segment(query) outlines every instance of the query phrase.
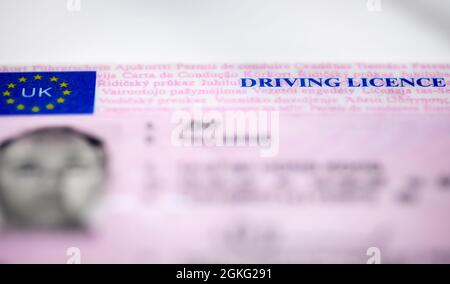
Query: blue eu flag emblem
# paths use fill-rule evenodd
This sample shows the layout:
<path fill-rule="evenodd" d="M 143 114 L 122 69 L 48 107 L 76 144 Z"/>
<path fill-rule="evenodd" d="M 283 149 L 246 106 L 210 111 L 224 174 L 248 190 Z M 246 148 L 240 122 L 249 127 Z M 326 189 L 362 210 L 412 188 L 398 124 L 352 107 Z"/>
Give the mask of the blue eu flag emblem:
<path fill-rule="evenodd" d="M 0 115 L 18 115 L 22 114 L 27 115 L 46 114 L 91 114 L 94 112 L 96 72 L 91 71 L 85 72 L 31 72 L 9 73 L 0 73 Z"/>

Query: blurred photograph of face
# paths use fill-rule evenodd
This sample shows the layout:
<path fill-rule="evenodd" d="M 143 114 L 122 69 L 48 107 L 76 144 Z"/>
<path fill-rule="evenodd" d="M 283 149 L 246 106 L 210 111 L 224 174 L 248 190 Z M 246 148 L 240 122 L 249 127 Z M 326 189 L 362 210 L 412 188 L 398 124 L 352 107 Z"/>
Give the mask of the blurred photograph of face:
<path fill-rule="evenodd" d="M 73 129 L 64 127 L 49 127 L 28 132 L 0 144 L 0 210 L 7 226 L 26 228 L 33 227 L 39 228 L 60 227 L 77 227 L 84 226 L 90 212 L 103 186 L 105 175 L 106 159 L 103 144 L 99 139 Z"/>

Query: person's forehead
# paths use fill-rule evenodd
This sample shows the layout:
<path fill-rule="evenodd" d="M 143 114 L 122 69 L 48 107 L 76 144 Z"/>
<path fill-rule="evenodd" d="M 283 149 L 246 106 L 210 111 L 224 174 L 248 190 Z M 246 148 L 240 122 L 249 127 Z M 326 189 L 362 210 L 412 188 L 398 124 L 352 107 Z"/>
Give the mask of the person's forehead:
<path fill-rule="evenodd" d="M 97 152 L 84 138 L 73 135 L 41 135 L 39 136 L 32 136 L 19 138 L 18 140 L 14 141 L 4 149 L 2 156 L 7 159 L 38 158 L 53 158 L 58 159 L 70 157 L 71 158 L 94 158 Z"/>

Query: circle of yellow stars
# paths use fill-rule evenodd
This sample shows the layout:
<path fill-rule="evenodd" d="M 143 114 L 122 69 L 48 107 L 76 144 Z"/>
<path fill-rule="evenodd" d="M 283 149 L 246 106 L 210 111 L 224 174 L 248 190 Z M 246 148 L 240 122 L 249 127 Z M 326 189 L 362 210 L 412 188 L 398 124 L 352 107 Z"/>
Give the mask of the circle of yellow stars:
<path fill-rule="evenodd" d="M 2 97 L 4 97 L 6 104 L 13 106 L 20 111 L 26 110 L 28 106 L 32 112 L 37 113 L 41 111 L 40 107 L 35 105 L 27 106 L 21 103 L 17 104 L 15 99 L 11 97 L 12 95 L 12 91 L 23 83 L 25 83 L 29 80 L 39 81 L 46 80 L 59 86 L 60 90 L 59 96 L 54 101 L 47 104 L 45 108 L 49 110 L 52 110 L 58 105 L 64 104 L 66 100 L 64 97 L 70 95 L 71 91 L 67 82 L 61 81 L 59 77 L 54 76 L 47 78 L 39 74 L 27 78 L 23 76 L 19 78 L 16 82 L 11 82 L 6 85 L 6 89 L 2 93 Z"/>

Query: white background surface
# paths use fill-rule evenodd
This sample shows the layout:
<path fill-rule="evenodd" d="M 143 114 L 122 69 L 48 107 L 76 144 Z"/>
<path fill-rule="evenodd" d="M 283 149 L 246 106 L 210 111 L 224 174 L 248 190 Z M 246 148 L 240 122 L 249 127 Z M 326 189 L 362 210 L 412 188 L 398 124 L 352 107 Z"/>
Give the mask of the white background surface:
<path fill-rule="evenodd" d="M 277 61 L 292 62 L 425 62 L 450 63 L 450 0 L 381 0 L 381 12 L 368 11 L 367 0 L 314 0 L 309 1 L 291 0 L 164 0 L 157 1 L 133 0 L 81 0 L 81 11 L 71 11 L 67 10 L 67 0 L 0 0 L 0 64 L 128 63 L 205 62 L 273 62 Z"/>

